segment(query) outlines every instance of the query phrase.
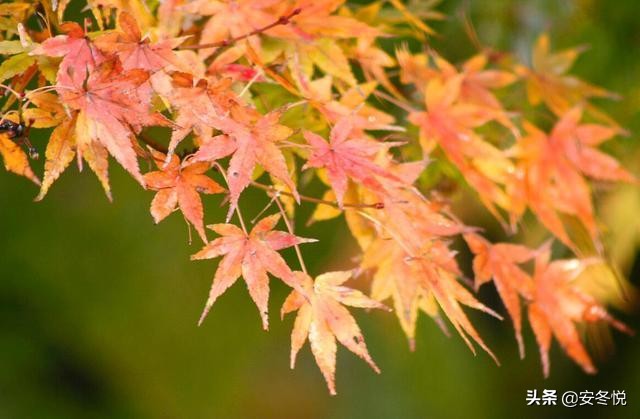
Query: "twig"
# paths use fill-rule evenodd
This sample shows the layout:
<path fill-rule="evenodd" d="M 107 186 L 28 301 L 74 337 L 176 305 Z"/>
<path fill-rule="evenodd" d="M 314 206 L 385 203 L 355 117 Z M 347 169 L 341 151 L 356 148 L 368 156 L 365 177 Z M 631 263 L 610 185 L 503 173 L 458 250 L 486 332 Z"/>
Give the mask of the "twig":
<path fill-rule="evenodd" d="M 251 182 L 251 185 L 257 188 L 267 191 L 267 193 L 284 195 L 294 197 L 292 193 L 276 189 L 273 185 L 267 185 L 256 182 Z M 331 206 L 338 208 L 340 208 L 338 202 L 321 199 L 307 196 L 303 195 L 300 195 L 300 200 L 309 202 Z M 361 204 L 343 203 L 342 207 L 347 208 L 364 209 L 362 208 L 383 209 L 384 207 L 384 203 L 380 202 L 372 204 Z"/>
<path fill-rule="evenodd" d="M 282 16 L 278 19 L 270 24 L 252 31 L 243 35 L 227 39 L 222 41 L 204 44 L 191 45 L 182 47 L 182 49 L 195 49 L 216 48 L 229 46 L 239 41 L 264 32 L 281 25 L 286 25 L 290 23 L 291 19 L 302 12 L 302 8 L 296 8 L 288 14 Z"/>

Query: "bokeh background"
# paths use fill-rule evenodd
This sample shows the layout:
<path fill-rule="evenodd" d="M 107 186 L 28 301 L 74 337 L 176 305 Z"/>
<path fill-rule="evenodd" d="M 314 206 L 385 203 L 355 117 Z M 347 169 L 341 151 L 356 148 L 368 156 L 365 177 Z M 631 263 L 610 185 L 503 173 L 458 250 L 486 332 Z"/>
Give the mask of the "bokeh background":
<path fill-rule="evenodd" d="M 393 314 L 356 312 L 370 350 L 383 372 L 378 376 L 347 350 L 338 350 L 337 397 L 331 397 L 306 345 L 295 370 L 288 369 L 289 337 L 293 317 L 279 321 L 277 314 L 286 291 L 277 281 L 272 282 L 271 331 L 262 331 L 257 313 L 241 281 L 220 298 L 202 327 L 196 327 L 215 268 L 215 261 L 189 262 L 189 255 L 200 249 L 200 243 L 187 244 L 187 227 L 177 214 L 155 227 L 147 210 L 153 193 L 142 191 L 116 164 L 112 164 L 113 203 L 109 203 L 91 172 L 78 175 L 73 167 L 59 180 L 42 203 L 32 203 L 37 190 L 24 179 L 0 172 L 0 418 L 480 418 L 579 417 L 640 418 L 640 339 L 614 334 L 615 348 L 599 360 L 600 372 L 588 377 L 553 344 L 551 378 L 543 380 L 536 346 L 529 327 L 525 326 L 527 357 L 519 361 L 511 324 L 471 313 L 472 319 L 503 363 L 499 368 L 484 353 L 474 357 L 457 335 L 447 339 L 429 318 L 420 319 L 416 352 L 411 353 Z M 575 73 L 624 96 L 620 101 L 598 103 L 633 134 L 608 148 L 638 175 L 640 168 L 637 142 L 640 134 L 640 6 L 636 0 L 512 1 L 450 1 L 438 6 L 450 19 L 432 24 L 441 35 L 433 41 L 441 54 L 457 62 L 475 51 L 465 34 L 460 14 L 464 10 L 472 20 L 484 44 L 512 51 L 527 61 L 535 37 L 548 30 L 555 47 L 590 46 L 575 66 Z M 630 187 L 597 189 L 602 222 L 624 274 L 637 286 L 640 266 L 634 247 L 640 235 L 640 192 Z M 354 245 L 342 220 L 303 226 L 311 208 L 304 206 L 297 232 L 320 241 L 302 248 L 312 273 L 351 267 L 350 252 Z M 549 408 L 525 406 L 526 389 L 626 391 L 628 403 L 623 407 Z M 263 208 L 264 194 L 251 191 L 241 200 L 249 216 Z M 206 198 L 207 223 L 224 218 L 219 197 Z M 504 313 L 490 285 L 480 294 L 481 300 Z M 616 313 L 639 331 L 639 315 Z M 34 142 L 42 149 L 44 133 L 34 133 Z M 477 225 L 485 218 L 464 220 Z"/>

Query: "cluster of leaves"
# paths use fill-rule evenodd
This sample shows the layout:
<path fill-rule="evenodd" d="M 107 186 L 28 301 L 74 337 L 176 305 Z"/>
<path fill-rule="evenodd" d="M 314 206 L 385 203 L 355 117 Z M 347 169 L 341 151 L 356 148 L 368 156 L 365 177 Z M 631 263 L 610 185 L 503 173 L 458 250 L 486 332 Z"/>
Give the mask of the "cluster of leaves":
<path fill-rule="evenodd" d="M 589 101 L 612 94 L 567 74 L 579 50 L 552 52 L 545 34 L 536 43 L 530 67 L 519 63 L 511 54 L 484 49 L 461 65 L 453 65 L 427 46 L 432 30 L 424 20 L 442 18 L 427 2 L 380 1 L 352 9 L 341 0 L 192 0 L 166 0 L 162 2 L 88 0 L 90 16 L 79 22 L 64 21 L 68 1 L 0 4 L 0 53 L 7 56 L 0 65 L 0 80 L 6 93 L 2 120 L 10 122 L 0 136 L 0 150 L 7 170 L 28 178 L 41 187 L 36 200 L 41 200 L 74 159 L 81 170 L 85 162 L 98 178 L 110 200 L 109 160 L 111 156 L 144 188 L 156 191 L 150 211 L 156 224 L 178 210 L 206 245 L 192 259 L 220 259 L 201 322 L 219 297 L 242 276 L 266 329 L 268 325 L 269 274 L 292 288 L 281 313 L 297 312 L 291 339 L 291 367 L 306 339 L 333 395 L 337 341 L 378 370 L 368 352 L 361 331 L 346 306 L 383 309 L 389 300 L 413 349 L 418 315 L 421 310 L 444 327 L 446 317 L 473 352 L 476 344 L 498 361 L 464 312 L 463 305 L 500 318 L 465 286 L 452 241 L 462 235 L 474 255 L 475 286 L 493 281 L 513 323 L 520 352 L 524 356 L 521 307 L 523 303 L 540 348 L 545 376 L 549 371 L 548 352 L 552 336 L 587 373 L 596 371 L 580 337 L 579 328 L 589 322 L 605 322 L 626 333 L 629 329 L 606 312 L 609 296 L 594 291 L 594 274 L 584 275 L 595 266 L 607 270 L 594 213 L 589 181 L 636 182 L 634 177 L 597 146 L 624 131 Z M 426 177 L 427 165 L 470 187 L 487 210 L 509 231 L 516 231 L 527 210 L 575 255 L 575 259 L 552 260 L 548 243 L 535 250 L 520 244 L 490 242 L 450 213 L 449 201 Z M 297 237 L 291 221 L 301 200 L 317 204 L 311 222 L 343 216 L 361 251 L 358 264 L 347 271 L 323 273 L 312 279 L 304 264 L 300 245 L 315 240 Z M 44 174 L 41 182 L 32 169 L 18 128 L 23 125 L 53 129 L 46 145 Z M 246 228 L 239 199 L 248 186 L 263 190 L 280 211 Z M 229 207 L 225 222 L 208 226 L 218 237 L 208 241 L 201 194 L 223 194 Z M 302 194 L 311 176 L 301 177 L 302 172 L 314 174 L 327 188 L 321 198 Z M 295 247 L 301 271 L 292 270 L 278 251 Z M 343 285 L 355 274 L 371 281 L 367 293 Z M 539 112 L 550 116 L 555 124 L 547 131 L 532 123 Z M 156 169 L 142 174 L 140 161 L 154 162 Z M 405 41 L 423 47 L 423 51 L 411 52 Z M 518 108 L 504 105 L 516 95 Z M 398 41 L 382 49 L 381 39 Z M 275 230 L 281 219 L 287 231 Z"/>

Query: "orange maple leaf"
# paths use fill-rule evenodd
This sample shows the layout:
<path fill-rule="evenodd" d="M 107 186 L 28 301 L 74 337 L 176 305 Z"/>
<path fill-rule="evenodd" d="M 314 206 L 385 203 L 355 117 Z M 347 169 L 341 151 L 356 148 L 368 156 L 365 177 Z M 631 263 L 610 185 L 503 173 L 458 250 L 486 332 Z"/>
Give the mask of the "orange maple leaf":
<path fill-rule="evenodd" d="M 202 250 L 191 257 L 192 260 L 212 259 L 224 255 L 218 266 L 207 302 L 198 324 L 201 324 L 217 298 L 221 295 L 242 275 L 247 285 L 250 295 L 259 310 L 264 329 L 268 329 L 268 298 L 269 292 L 268 273 L 282 280 L 291 287 L 300 289 L 297 278 L 277 251 L 303 243 L 315 242 L 314 239 L 301 238 L 285 232 L 273 230 L 281 215 L 277 214 L 261 219 L 249 233 L 245 233 L 241 228 L 231 224 L 214 224 L 207 227 L 222 236 L 208 243 Z"/>
<path fill-rule="evenodd" d="M 475 355 L 475 349 L 469 337 L 479 345 L 499 365 L 499 361 L 483 340 L 462 309 L 462 305 L 482 311 L 499 319 L 503 318 L 478 301 L 457 279 L 461 274 L 454 258 L 455 253 L 450 251 L 441 242 L 427 243 L 420 252 L 413 255 L 407 255 L 407 262 L 411 264 L 421 286 L 432 294 L 443 311 L 463 340 Z"/>
<path fill-rule="evenodd" d="M 513 164 L 504 152 L 482 138 L 474 129 L 494 120 L 509 125 L 502 110 L 464 100 L 461 95 L 465 74 L 459 74 L 447 79 L 437 78 L 432 79 L 426 84 L 425 97 L 426 111 L 410 113 L 409 119 L 411 123 L 420 127 L 420 141 L 426 157 L 438 144 L 442 149 L 448 158 L 460 171 L 469 183 L 477 192 L 483 203 L 496 217 L 500 218 L 496 205 L 510 211 L 513 205 L 505 192 L 504 186 L 514 170 Z"/>
<path fill-rule="evenodd" d="M 87 162 L 90 168 L 97 176 L 110 202 L 112 198 L 108 175 L 108 150 L 98 141 L 88 141 L 82 137 L 78 142 L 77 112 L 75 112 L 69 120 L 64 121 L 54 129 L 47 145 L 45 157 L 46 157 L 44 178 L 36 202 L 43 199 L 51 186 L 67 168 L 75 156 L 77 156 L 79 169 L 82 170 L 82 159 Z"/>
<path fill-rule="evenodd" d="M 201 16 L 210 16 L 201 31 L 200 44 L 220 43 L 236 37 L 244 36 L 257 28 L 264 27 L 276 21 L 280 16 L 272 8 L 279 3 L 287 3 L 276 0 L 243 0 L 230 2 L 225 1 L 195 0 L 184 6 L 185 11 Z M 258 35 L 249 37 L 248 41 L 254 49 L 259 50 L 260 41 Z M 199 54 L 203 57 L 207 57 L 217 49 L 215 48 L 200 49 Z"/>
<path fill-rule="evenodd" d="M 168 158 L 172 155 L 179 144 L 192 130 L 202 141 L 211 136 L 214 129 L 226 132 L 233 132 L 241 128 L 240 124 L 230 117 L 231 110 L 240 107 L 239 100 L 231 88 L 232 79 L 198 79 L 191 74 L 180 72 L 173 72 L 170 76 L 157 79 L 154 87 L 161 96 L 167 99 L 171 106 L 176 112 L 175 123 L 168 149 Z"/>
<path fill-rule="evenodd" d="M 356 322 L 347 309 L 343 305 L 362 308 L 368 308 L 389 309 L 379 302 L 369 298 L 359 291 L 342 285 L 352 276 L 352 271 L 328 272 L 318 276 L 314 282 L 307 274 L 300 272 L 295 272 L 298 282 L 302 284 L 306 292 L 292 291 L 283 304 L 281 311 L 281 316 L 294 311 L 298 311 L 291 336 L 291 368 L 294 368 L 297 354 L 308 338 L 312 352 L 321 371 L 327 383 L 331 395 L 336 395 L 335 384 L 336 354 L 337 349 L 336 340 L 368 363 L 375 372 L 380 372 L 377 366 L 369 355 L 363 336 Z"/>
<path fill-rule="evenodd" d="M 558 212 L 574 215 L 582 222 L 592 238 L 596 238 L 597 232 L 593 211 L 589 186 L 583 175 L 598 179 L 610 181 L 633 181 L 634 177 L 628 172 L 613 158 L 599 151 L 594 147 L 619 132 L 616 129 L 596 124 L 581 124 L 582 109 L 574 108 L 563 116 L 548 135 L 530 123 L 525 123 L 526 135 L 520 138 L 515 148 L 519 161 L 519 166 L 523 173 L 522 184 L 517 185 L 524 193 L 523 197 L 543 224 L 565 244 L 573 245 L 564 227 Z"/>
<path fill-rule="evenodd" d="M 156 71 L 170 65 L 180 68 L 180 63 L 173 50 L 183 42 L 188 37 L 166 39 L 152 44 L 149 38 L 143 38 L 135 18 L 127 12 L 121 12 L 118 16 L 118 25 L 120 30 L 107 33 L 96 38 L 94 45 L 102 51 L 108 54 L 115 54 L 120 60 L 125 70 L 139 68 L 151 71 Z"/>
<path fill-rule="evenodd" d="M 205 244 L 207 240 L 203 223 L 203 205 L 199 193 L 212 194 L 225 191 L 218 183 L 204 174 L 211 168 L 210 164 L 205 162 L 195 163 L 186 160 L 181 163 L 179 158 L 175 155 L 171 157 L 170 163 L 166 167 L 162 167 L 166 159 L 166 155 L 151 149 L 154 160 L 160 170 L 147 173 L 143 176 L 149 189 L 156 190 L 156 194 L 152 201 L 150 210 L 155 222 L 159 223 L 178 207 L 184 215 L 185 219 L 193 225 Z"/>
<path fill-rule="evenodd" d="M 295 39 L 305 42 L 320 38 L 374 38 L 382 32 L 352 17 L 334 13 L 344 4 L 346 0 L 297 0 L 291 9 L 301 9 L 300 13 L 292 18 L 292 24 L 275 27 L 266 33 L 270 35 L 284 38 Z M 283 2 L 275 2 L 280 4 L 280 12 L 278 16 L 285 15 L 290 6 Z"/>
<path fill-rule="evenodd" d="M 394 311 L 408 340 L 410 349 L 415 351 L 415 335 L 419 311 L 423 311 L 433 318 L 441 329 L 448 334 L 445 324 L 439 314 L 439 308 L 433 295 L 429 290 L 424 288 L 412 263 L 408 260 L 406 252 L 395 241 L 382 238 L 377 238 L 366 248 L 361 265 L 361 269 L 375 269 L 371 285 L 371 298 L 378 301 L 384 301 L 391 298 L 393 302 Z"/>
<path fill-rule="evenodd" d="M 31 168 L 29 162 L 29 158 L 22 148 L 11 139 L 6 133 L 2 132 L 0 135 L 0 155 L 2 156 L 5 168 L 8 171 L 27 178 L 36 184 L 40 186 L 40 181 Z"/>
<path fill-rule="evenodd" d="M 520 303 L 520 295 L 529 300 L 533 297 L 533 283 L 530 276 L 517 265 L 527 262 L 536 256 L 536 252 L 524 246 L 506 243 L 492 244 L 477 234 L 467 233 L 463 236 L 475 256 L 473 262 L 473 269 L 475 277 L 475 285 L 476 289 L 492 279 L 501 298 L 513 322 L 519 349 L 520 357 L 524 357 L 524 347 L 521 330 L 522 326 Z"/>
<path fill-rule="evenodd" d="M 529 306 L 528 313 L 530 322 L 540 349 L 543 371 L 545 378 L 549 375 L 549 352 L 552 336 L 556 338 L 567 355 L 587 373 L 593 374 L 597 371 L 581 341 L 575 324 L 603 321 L 621 331 L 630 334 L 634 333 L 626 325 L 612 317 L 593 297 L 580 289 L 575 282 L 588 263 L 577 259 L 549 261 L 551 252 L 547 249 L 538 254 L 535 261 L 534 288 L 533 299 Z"/>
<path fill-rule="evenodd" d="M 401 79 L 403 83 L 412 83 L 424 94 L 429 82 L 436 79 L 445 84 L 450 80 L 460 78 L 460 84 L 457 99 L 462 102 L 472 104 L 493 110 L 493 118 L 498 120 L 503 125 L 515 131 L 514 127 L 500 102 L 493 92 L 493 90 L 502 88 L 511 84 L 516 80 L 516 75 L 506 71 L 486 68 L 488 60 L 487 54 L 477 54 L 463 63 L 460 70 L 443 58 L 432 52 L 434 67 L 429 66 L 427 56 L 423 54 L 411 55 L 404 47 L 396 51 L 401 72 Z"/>
<path fill-rule="evenodd" d="M 469 337 L 474 341 L 498 363 L 498 360 L 483 340 L 462 309 L 463 305 L 482 311 L 500 319 L 499 315 L 478 301 L 458 280 L 462 275 L 455 258 L 456 252 L 451 250 L 441 236 L 456 234 L 469 229 L 431 210 L 425 200 L 422 205 L 418 207 L 426 211 L 427 216 L 423 218 L 412 218 L 412 212 L 404 213 L 402 203 L 387 216 L 387 204 L 383 209 L 384 218 L 378 219 L 369 215 L 365 216 L 376 223 L 381 238 L 393 241 L 389 251 L 381 256 L 379 268 L 390 262 L 383 258 L 395 258 L 397 262 L 401 260 L 404 266 L 395 266 L 385 274 L 394 275 L 409 272 L 424 295 L 432 296 L 470 349 L 475 355 L 475 349 Z M 401 320 L 409 332 L 407 337 L 412 338 L 412 321 L 409 317 Z M 427 312 L 434 317 L 437 313 L 433 307 L 428 307 Z M 405 299 L 403 305 L 407 308 Z M 369 249 L 375 253 L 376 249 Z"/>
<path fill-rule="evenodd" d="M 617 96 L 606 90 L 588 83 L 576 77 L 567 74 L 576 59 L 582 51 L 582 48 L 569 49 L 558 52 L 550 52 L 550 40 L 548 34 L 542 34 L 537 41 L 532 54 L 532 68 L 517 66 L 516 71 L 527 80 L 527 93 L 529 101 L 534 105 L 544 102 L 552 112 L 559 116 L 563 115 L 576 105 L 582 104 L 592 97 L 601 97 L 616 98 Z M 586 105 L 593 114 L 608 122 L 613 122 L 594 107 L 590 105 Z"/>

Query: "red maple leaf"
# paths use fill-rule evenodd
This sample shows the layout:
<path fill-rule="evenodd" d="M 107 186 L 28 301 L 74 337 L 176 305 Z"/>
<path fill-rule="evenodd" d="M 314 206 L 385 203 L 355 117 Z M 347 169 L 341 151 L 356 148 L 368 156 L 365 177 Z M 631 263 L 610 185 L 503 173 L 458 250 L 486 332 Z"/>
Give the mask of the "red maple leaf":
<path fill-rule="evenodd" d="M 382 150 L 398 144 L 396 143 L 381 143 L 368 138 L 362 133 L 355 130 L 350 118 L 341 118 L 331 130 L 329 143 L 320 136 L 308 131 L 304 131 L 304 137 L 313 149 L 303 169 L 308 167 L 319 168 L 326 168 L 329 181 L 340 206 L 342 206 L 344 196 L 347 190 L 349 177 L 367 188 L 384 194 L 384 187 L 376 177 L 386 178 L 393 181 L 402 182 L 398 177 L 385 170 L 374 162 L 375 155 Z"/>
<path fill-rule="evenodd" d="M 97 142 L 106 148 L 109 152 L 140 184 L 144 185 L 144 180 L 140 172 L 134 148 L 135 135 L 143 126 L 160 125 L 168 125 L 168 121 L 160 114 L 151 111 L 151 91 L 149 86 L 145 84 L 149 76 L 145 70 L 137 69 L 124 72 L 116 59 L 105 62 L 89 74 L 85 82 L 78 85 L 71 89 L 64 88 L 59 90 L 61 101 L 70 108 L 79 111 L 75 128 L 76 141 L 79 145 Z"/>
<path fill-rule="evenodd" d="M 39 46 L 30 52 L 31 55 L 44 55 L 56 57 L 63 57 L 58 70 L 57 77 L 58 84 L 69 87 L 82 85 L 87 77 L 87 73 L 91 72 L 99 66 L 105 59 L 103 55 L 90 40 L 81 26 L 74 22 L 66 22 L 60 25 L 60 29 L 66 34 L 53 37 L 46 40 Z"/>
<path fill-rule="evenodd" d="M 218 136 L 205 140 L 198 151 L 194 156 L 194 161 L 213 161 L 232 154 L 227 174 L 231 205 L 229 211 L 228 217 L 231 216 L 237 205 L 240 194 L 250 183 L 254 169 L 258 163 L 270 174 L 284 183 L 291 191 L 296 199 L 299 199 L 295 184 L 290 176 L 283 153 L 278 147 L 278 143 L 288 138 L 294 132 L 289 128 L 279 123 L 283 111 L 276 110 L 261 116 L 257 111 L 247 108 L 236 114 L 236 119 L 240 124 L 228 133 L 228 136 Z"/>

